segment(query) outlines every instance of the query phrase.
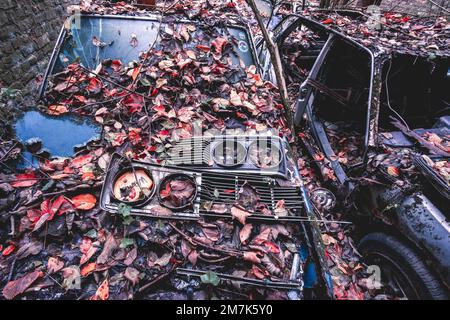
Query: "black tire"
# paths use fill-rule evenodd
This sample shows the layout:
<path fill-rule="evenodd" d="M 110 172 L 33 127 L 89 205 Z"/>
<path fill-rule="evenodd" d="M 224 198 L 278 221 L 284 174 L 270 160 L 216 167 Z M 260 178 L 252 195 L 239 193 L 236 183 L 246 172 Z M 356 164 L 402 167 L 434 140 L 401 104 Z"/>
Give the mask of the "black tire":
<path fill-rule="evenodd" d="M 405 297 L 409 299 L 418 300 L 445 300 L 449 298 L 446 291 L 437 277 L 433 274 L 425 263 L 423 258 L 409 244 L 399 240 L 395 237 L 384 233 L 370 233 L 362 238 L 359 244 L 359 250 L 367 264 L 379 264 L 381 271 L 382 282 L 384 277 L 396 275 L 395 283 Z"/>

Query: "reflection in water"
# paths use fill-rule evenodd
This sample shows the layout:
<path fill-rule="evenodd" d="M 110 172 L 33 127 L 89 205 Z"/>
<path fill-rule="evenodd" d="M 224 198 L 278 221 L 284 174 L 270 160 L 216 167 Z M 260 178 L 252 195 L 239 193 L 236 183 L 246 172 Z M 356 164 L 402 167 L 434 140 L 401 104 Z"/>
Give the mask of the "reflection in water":
<path fill-rule="evenodd" d="M 93 122 L 86 118 L 71 116 L 66 116 L 54 117 L 43 114 L 37 111 L 29 111 L 19 118 L 14 126 L 17 138 L 23 143 L 27 143 L 31 139 L 37 139 L 41 141 L 42 147 L 46 150 L 53 156 L 67 157 L 73 155 L 75 146 L 84 144 L 90 140 L 98 137 L 100 132 L 100 127 L 96 126 Z M 37 159 L 28 152 L 23 152 L 24 157 L 18 165 L 18 167 L 27 167 L 37 165 Z"/>

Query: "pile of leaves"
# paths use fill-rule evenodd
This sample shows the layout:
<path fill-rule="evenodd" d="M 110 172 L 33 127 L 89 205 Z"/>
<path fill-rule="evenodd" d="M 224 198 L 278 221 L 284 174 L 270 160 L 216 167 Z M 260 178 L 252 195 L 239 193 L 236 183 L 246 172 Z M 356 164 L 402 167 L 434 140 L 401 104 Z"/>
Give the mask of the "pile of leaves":
<path fill-rule="evenodd" d="M 328 211 L 321 207 L 319 203 L 314 203 L 315 208 L 323 220 L 332 222 L 321 223 L 320 227 L 322 234 L 322 241 L 325 247 L 325 254 L 333 283 L 333 293 L 335 298 L 341 300 L 360 300 L 372 298 L 366 285 L 371 274 L 367 272 L 366 266 L 359 261 L 361 257 L 356 248 L 352 238 L 355 229 L 354 225 L 346 223 L 346 214 L 347 210 L 340 200 L 336 207 L 332 211 Z M 331 168 L 329 170 L 329 163 L 324 163 L 326 158 L 319 159 L 317 156 L 312 159 L 306 154 L 299 154 L 298 159 L 298 165 L 300 174 L 304 180 L 306 189 L 311 192 L 322 187 L 322 183 L 316 170 L 319 169 L 323 171 L 330 170 L 329 176 L 332 182 L 335 178 Z M 301 133 L 302 140 L 309 133 Z M 317 161 L 317 165 L 312 163 Z M 322 176 L 326 178 L 327 174 Z"/>
<path fill-rule="evenodd" d="M 441 159 L 437 161 L 435 161 L 429 157 L 425 155 L 422 155 L 423 159 L 425 159 L 426 163 L 440 176 L 441 176 L 444 181 L 450 186 L 450 162 L 446 159 Z"/>
<path fill-rule="evenodd" d="M 331 159 L 336 160 L 345 167 L 362 161 L 362 152 L 364 149 L 364 135 L 360 132 L 350 127 L 354 124 L 349 125 L 345 125 L 337 123 L 329 123 L 325 122 L 324 127 L 331 146 L 335 152 L 337 159 Z"/>
<path fill-rule="evenodd" d="M 346 35 L 368 47 L 373 49 L 377 52 L 389 53 L 390 52 L 398 52 L 420 56 L 448 56 L 450 53 L 450 42 L 449 37 L 450 29 L 450 25 L 445 17 L 434 18 L 418 17 L 397 13 L 386 12 L 381 13 L 379 17 L 373 18 L 368 14 L 364 13 L 357 18 L 352 18 L 339 13 L 339 11 L 325 12 L 310 10 L 302 13 L 303 15 L 308 16 L 320 22 L 328 27 L 338 31 Z"/>
<path fill-rule="evenodd" d="M 120 151 L 127 158 L 164 163 L 166 151 L 178 140 L 192 136 L 194 123 L 204 131 L 222 132 L 239 129 L 244 132 L 260 132 L 276 128 L 290 137 L 275 85 L 262 81 L 255 67 L 233 63 L 235 39 L 226 33 L 216 13 L 225 18 L 231 13 L 239 17 L 234 3 L 225 2 L 211 12 L 192 1 L 185 5 L 175 4 L 171 18 L 160 31 L 161 41 L 150 46 L 150 51 L 141 53 L 140 60 L 127 63 L 114 59 L 102 61 L 94 70 L 87 69 L 78 62 L 73 62 L 51 77 L 40 110 L 54 116 L 72 114 L 94 118 L 102 127 L 102 138 L 89 143 L 70 158 L 39 158 L 38 167 L 19 172 L 10 167 L 1 174 L 0 193 L 2 213 L 0 217 L 0 282 L 4 298 L 9 299 L 21 297 L 47 299 L 65 298 L 103 300 L 110 298 L 125 299 L 142 297 L 172 299 L 181 295 L 186 298 L 193 285 L 172 275 L 178 266 L 216 266 L 217 272 L 226 271 L 242 276 L 268 280 L 285 280 L 289 275 L 294 245 L 300 241 L 293 236 L 299 232 L 290 227 L 247 224 L 243 215 L 236 211 L 235 222 L 205 222 L 180 224 L 158 221 L 148 221 L 130 216 L 130 206 L 120 206 L 118 216 L 101 211 L 97 204 L 100 190 L 112 152 Z M 209 273 L 200 280 L 214 287 L 205 294 L 200 287 L 197 293 L 224 297 L 267 297 L 286 298 L 285 293 L 251 288 L 240 292 L 217 287 L 215 273 Z M 144 14 L 141 10 L 124 3 L 106 4 L 84 2 L 82 12 L 121 14 Z M 177 14 L 203 20 L 203 24 L 176 24 Z M 92 39 L 92 45 L 102 50 L 102 41 L 99 37 Z M 231 270 L 222 270 L 224 265 L 233 266 Z M 234 261 L 227 264 L 219 263 L 226 260 Z M 130 40 L 130 46 L 140 39 Z"/>

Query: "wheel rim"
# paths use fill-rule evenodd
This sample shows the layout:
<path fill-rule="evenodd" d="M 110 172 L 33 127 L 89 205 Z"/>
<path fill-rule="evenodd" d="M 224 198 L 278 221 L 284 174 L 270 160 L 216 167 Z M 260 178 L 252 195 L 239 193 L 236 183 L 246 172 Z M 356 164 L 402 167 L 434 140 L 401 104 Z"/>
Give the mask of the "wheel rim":
<path fill-rule="evenodd" d="M 376 251 L 370 253 L 365 256 L 365 260 L 368 265 L 375 265 L 379 266 L 381 273 L 381 282 L 382 286 L 381 290 L 393 297 L 399 299 L 405 299 L 416 300 L 420 298 L 419 293 L 413 283 L 414 283 L 403 269 L 392 259 L 388 256 L 380 252 Z"/>

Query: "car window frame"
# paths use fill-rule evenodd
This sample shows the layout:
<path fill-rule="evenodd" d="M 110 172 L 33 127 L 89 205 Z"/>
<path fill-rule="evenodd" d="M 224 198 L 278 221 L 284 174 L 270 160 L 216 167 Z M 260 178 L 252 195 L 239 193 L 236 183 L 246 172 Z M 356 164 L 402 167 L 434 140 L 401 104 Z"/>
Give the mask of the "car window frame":
<path fill-rule="evenodd" d="M 276 40 L 279 45 L 292 32 L 301 24 L 315 31 L 318 30 L 329 34 L 328 39 L 315 62 L 307 79 L 301 84 L 300 91 L 307 89 L 307 91 L 299 95 L 302 101 L 297 100 L 296 103 L 294 122 L 298 127 L 303 120 L 304 113 L 306 113 L 310 122 L 310 126 L 321 150 L 330 162 L 340 184 L 347 184 L 349 190 L 353 190 L 353 185 L 349 180 L 348 176 L 341 165 L 336 159 L 321 122 L 314 116 L 314 101 L 313 90 L 308 89 L 309 85 L 307 85 L 308 79 L 316 80 L 320 72 L 322 65 L 330 51 L 332 44 L 336 41 L 342 41 L 357 48 L 367 53 L 369 58 L 370 68 L 369 91 L 366 113 L 366 119 L 364 137 L 364 150 L 361 162 L 350 167 L 347 171 L 366 166 L 368 161 L 368 151 L 371 146 L 370 141 L 374 141 L 373 137 L 375 133 L 371 124 L 374 108 L 376 107 L 373 100 L 373 93 L 375 77 L 375 57 L 372 51 L 362 45 L 339 32 L 328 27 L 320 23 L 297 14 L 294 14 L 299 18 L 281 32 Z M 305 104 L 304 111 L 299 113 L 299 107 L 302 102 Z"/>

